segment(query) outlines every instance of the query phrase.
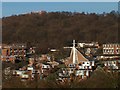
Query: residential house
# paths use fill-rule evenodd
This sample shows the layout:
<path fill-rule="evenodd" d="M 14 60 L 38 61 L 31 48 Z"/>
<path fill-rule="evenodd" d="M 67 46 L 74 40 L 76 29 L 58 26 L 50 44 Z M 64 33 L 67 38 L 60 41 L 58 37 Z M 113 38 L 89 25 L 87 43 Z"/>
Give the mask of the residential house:
<path fill-rule="evenodd" d="M 44 73 L 45 77 L 46 75 L 47 77 L 50 72 L 51 67 L 50 64 L 45 63 L 43 64 L 42 62 L 42 66 L 41 69 L 43 75 Z"/>
<path fill-rule="evenodd" d="M 42 54 L 40 58 L 39 56 L 39 60 L 42 61 L 50 61 L 50 56 L 46 54 Z"/>
<path fill-rule="evenodd" d="M 52 66 L 53 69 L 54 67 L 59 65 L 59 63 L 55 61 L 46 62 Z"/>

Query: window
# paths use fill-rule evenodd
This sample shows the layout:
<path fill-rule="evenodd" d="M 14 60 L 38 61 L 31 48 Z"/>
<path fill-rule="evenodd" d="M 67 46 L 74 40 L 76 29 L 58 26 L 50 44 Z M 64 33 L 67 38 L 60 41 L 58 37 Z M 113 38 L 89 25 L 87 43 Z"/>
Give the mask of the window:
<path fill-rule="evenodd" d="M 116 64 L 116 62 L 113 63 Z"/>
<path fill-rule="evenodd" d="M 112 49 L 112 52 L 114 52 L 114 49 Z"/>
<path fill-rule="evenodd" d="M 92 62 L 90 62 L 90 65 L 92 65 Z"/>
<path fill-rule="evenodd" d="M 104 52 L 106 52 L 106 49 L 104 49 Z"/>
<path fill-rule="evenodd" d="M 110 48 L 112 46 L 110 43 Z"/>
<path fill-rule="evenodd" d="M 117 48 L 116 52 L 118 53 L 119 51 Z"/>
<path fill-rule="evenodd" d="M 89 69 L 89 66 L 87 66 L 87 69 Z"/>
<path fill-rule="evenodd" d="M 117 47 L 119 47 L 119 44 L 117 44 Z"/>
<path fill-rule="evenodd" d="M 103 46 L 106 47 L 106 45 Z"/>

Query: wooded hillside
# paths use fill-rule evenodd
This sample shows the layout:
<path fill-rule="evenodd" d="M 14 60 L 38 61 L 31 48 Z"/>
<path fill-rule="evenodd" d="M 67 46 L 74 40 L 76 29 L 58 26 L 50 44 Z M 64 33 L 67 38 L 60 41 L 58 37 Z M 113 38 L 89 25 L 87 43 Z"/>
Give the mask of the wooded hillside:
<path fill-rule="evenodd" d="M 38 45 L 42 50 L 46 50 L 49 48 L 59 48 L 63 46 L 66 46 L 70 44 L 74 38 L 77 42 L 90 41 L 96 41 L 101 43 L 105 43 L 118 42 L 118 15 L 112 12 L 108 14 L 103 14 L 99 15 L 94 13 L 90 13 L 88 14 L 73 12 L 75 13 L 67 12 L 52 12 L 46 13 L 48 12 L 43 12 L 42 14 L 36 13 L 24 14 L 19 15 L 15 15 L 8 17 L 3 17 L 2 20 L 3 23 L 2 32 L 3 43 L 25 43 L 29 42 L 34 45 Z"/>

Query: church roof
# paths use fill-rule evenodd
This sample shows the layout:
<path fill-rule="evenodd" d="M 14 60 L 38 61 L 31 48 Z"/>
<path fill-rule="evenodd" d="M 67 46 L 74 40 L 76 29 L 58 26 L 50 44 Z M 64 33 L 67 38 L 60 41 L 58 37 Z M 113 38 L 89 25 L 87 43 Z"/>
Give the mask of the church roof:
<path fill-rule="evenodd" d="M 78 64 L 86 61 L 90 61 L 82 55 L 74 46 L 71 50 L 71 52 L 70 56 L 66 62 L 64 63 L 67 64 Z"/>

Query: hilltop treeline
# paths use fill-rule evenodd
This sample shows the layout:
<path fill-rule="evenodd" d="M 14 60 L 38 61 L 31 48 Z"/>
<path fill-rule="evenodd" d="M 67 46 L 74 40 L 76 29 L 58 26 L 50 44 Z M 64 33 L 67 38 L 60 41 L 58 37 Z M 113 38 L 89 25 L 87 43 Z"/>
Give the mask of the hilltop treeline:
<path fill-rule="evenodd" d="M 3 43 L 9 44 L 10 43 L 26 43 L 28 42 L 32 44 L 32 45 L 36 45 L 40 48 L 39 49 L 44 51 L 48 49 L 49 48 L 59 48 L 63 46 L 66 46 L 72 43 L 73 38 L 74 39 L 78 42 L 95 41 L 102 43 L 114 42 L 118 42 L 118 15 L 114 12 L 109 13 L 105 14 L 98 14 L 100 15 L 93 13 L 85 14 L 84 12 L 80 13 L 74 12 L 75 13 L 69 12 L 48 12 L 50 13 L 45 12 L 43 13 L 34 13 L 19 15 L 15 15 L 8 17 L 3 17 L 2 20 L 2 33 Z"/>

